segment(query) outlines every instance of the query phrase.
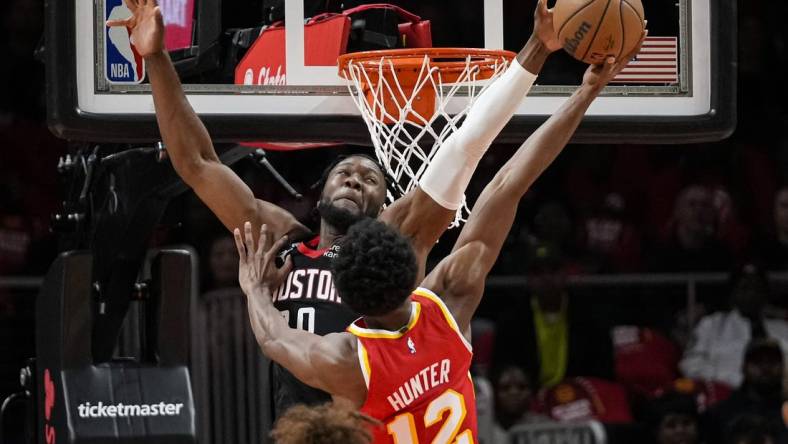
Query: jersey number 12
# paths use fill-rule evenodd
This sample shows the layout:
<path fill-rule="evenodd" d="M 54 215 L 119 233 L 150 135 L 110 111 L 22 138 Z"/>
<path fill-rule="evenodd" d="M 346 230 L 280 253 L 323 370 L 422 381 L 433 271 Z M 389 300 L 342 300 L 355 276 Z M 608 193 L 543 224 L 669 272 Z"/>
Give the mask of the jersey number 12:
<path fill-rule="evenodd" d="M 467 429 L 461 432 L 459 431 L 467 412 L 463 395 L 449 388 L 429 404 L 424 415 L 424 427 L 429 428 L 440 422 L 444 415 L 448 411 L 446 418 L 431 444 L 473 444 L 473 438 L 471 430 Z M 393 436 L 395 444 L 419 444 L 414 418 L 412 413 L 404 413 L 399 415 L 387 424 L 388 433 Z"/>

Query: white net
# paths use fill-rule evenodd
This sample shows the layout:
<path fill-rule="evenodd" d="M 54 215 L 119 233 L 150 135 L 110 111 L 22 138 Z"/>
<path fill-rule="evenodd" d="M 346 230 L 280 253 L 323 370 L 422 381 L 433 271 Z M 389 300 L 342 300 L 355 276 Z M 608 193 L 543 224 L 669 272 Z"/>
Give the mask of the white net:
<path fill-rule="evenodd" d="M 505 56 L 486 57 L 482 64 L 472 55 L 465 56 L 463 60 L 451 62 L 451 69 L 445 69 L 445 61 L 437 61 L 433 55 L 425 54 L 410 59 L 406 69 L 393 58 L 384 55 L 372 63 L 349 60 L 345 72 L 348 79 L 350 92 L 359 109 L 370 132 L 377 158 L 395 182 L 395 186 L 401 195 L 415 187 L 440 146 L 460 125 L 475 100 L 493 80 L 506 70 L 510 60 Z M 470 210 L 464 197 L 451 226 L 456 227 L 466 220 Z M 394 197 L 389 192 L 389 203 Z M 429 102 L 434 99 L 434 106 Z"/>

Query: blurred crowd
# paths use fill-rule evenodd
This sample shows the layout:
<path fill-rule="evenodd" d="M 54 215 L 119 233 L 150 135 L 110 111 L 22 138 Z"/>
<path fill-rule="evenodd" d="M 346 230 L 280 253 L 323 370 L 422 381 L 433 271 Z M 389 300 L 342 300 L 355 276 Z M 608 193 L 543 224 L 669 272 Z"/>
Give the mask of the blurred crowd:
<path fill-rule="evenodd" d="M 499 442 L 505 431 L 524 424 L 595 420 L 604 423 L 613 442 L 648 442 L 633 437 L 651 436 L 657 443 L 746 443 L 787 442 L 788 380 L 785 364 L 788 353 L 788 322 L 784 316 L 769 316 L 770 283 L 761 269 L 749 262 L 730 274 L 726 308 L 701 317 L 691 330 L 688 341 L 682 344 L 667 331 L 642 324 L 616 324 L 619 319 L 604 300 L 577 294 L 565 285 L 564 276 L 541 250 L 535 268 L 529 269 L 528 284 L 518 298 L 505 298 L 512 305 L 493 320 L 478 318 L 473 325 L 480 426 L 487 420 L 488 442 Z M 653 310 L 659 301 L 640 307 L 644 311 Z"/>

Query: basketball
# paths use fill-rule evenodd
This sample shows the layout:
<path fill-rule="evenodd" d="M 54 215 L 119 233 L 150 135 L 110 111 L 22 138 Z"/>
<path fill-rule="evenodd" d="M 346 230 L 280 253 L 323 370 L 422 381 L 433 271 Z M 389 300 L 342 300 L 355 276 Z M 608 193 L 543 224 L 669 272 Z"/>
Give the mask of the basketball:
<path fill-rule="evenodd" d="M 644 19 L 644 11 L 641 0 L 558 0 L 554 7 L 553 16 L 554 27 L 558 37 L 566 51 L 575 58 L 590 64 L 598 64 L 604 61 L 606 57 L 612 56 L 618 58 L 634 49 L 638 43 L 645 26 Z"/>

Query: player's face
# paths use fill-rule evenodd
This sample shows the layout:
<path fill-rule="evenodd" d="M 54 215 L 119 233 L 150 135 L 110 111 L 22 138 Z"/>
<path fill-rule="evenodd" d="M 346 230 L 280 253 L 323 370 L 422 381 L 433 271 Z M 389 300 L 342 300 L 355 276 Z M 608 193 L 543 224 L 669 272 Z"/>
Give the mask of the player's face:
<path fill-rule="evenodd" d="M 337 164 L 328 175 L 321 197 L 322 202 L 334 208 L 359 217 L 363 216 L 376 217 L 380 212 L 386 197 L 386 189 L 385 178 L 376 164 L 369 159 L 362 157 L 355 157 L 351 156 Z"/>

